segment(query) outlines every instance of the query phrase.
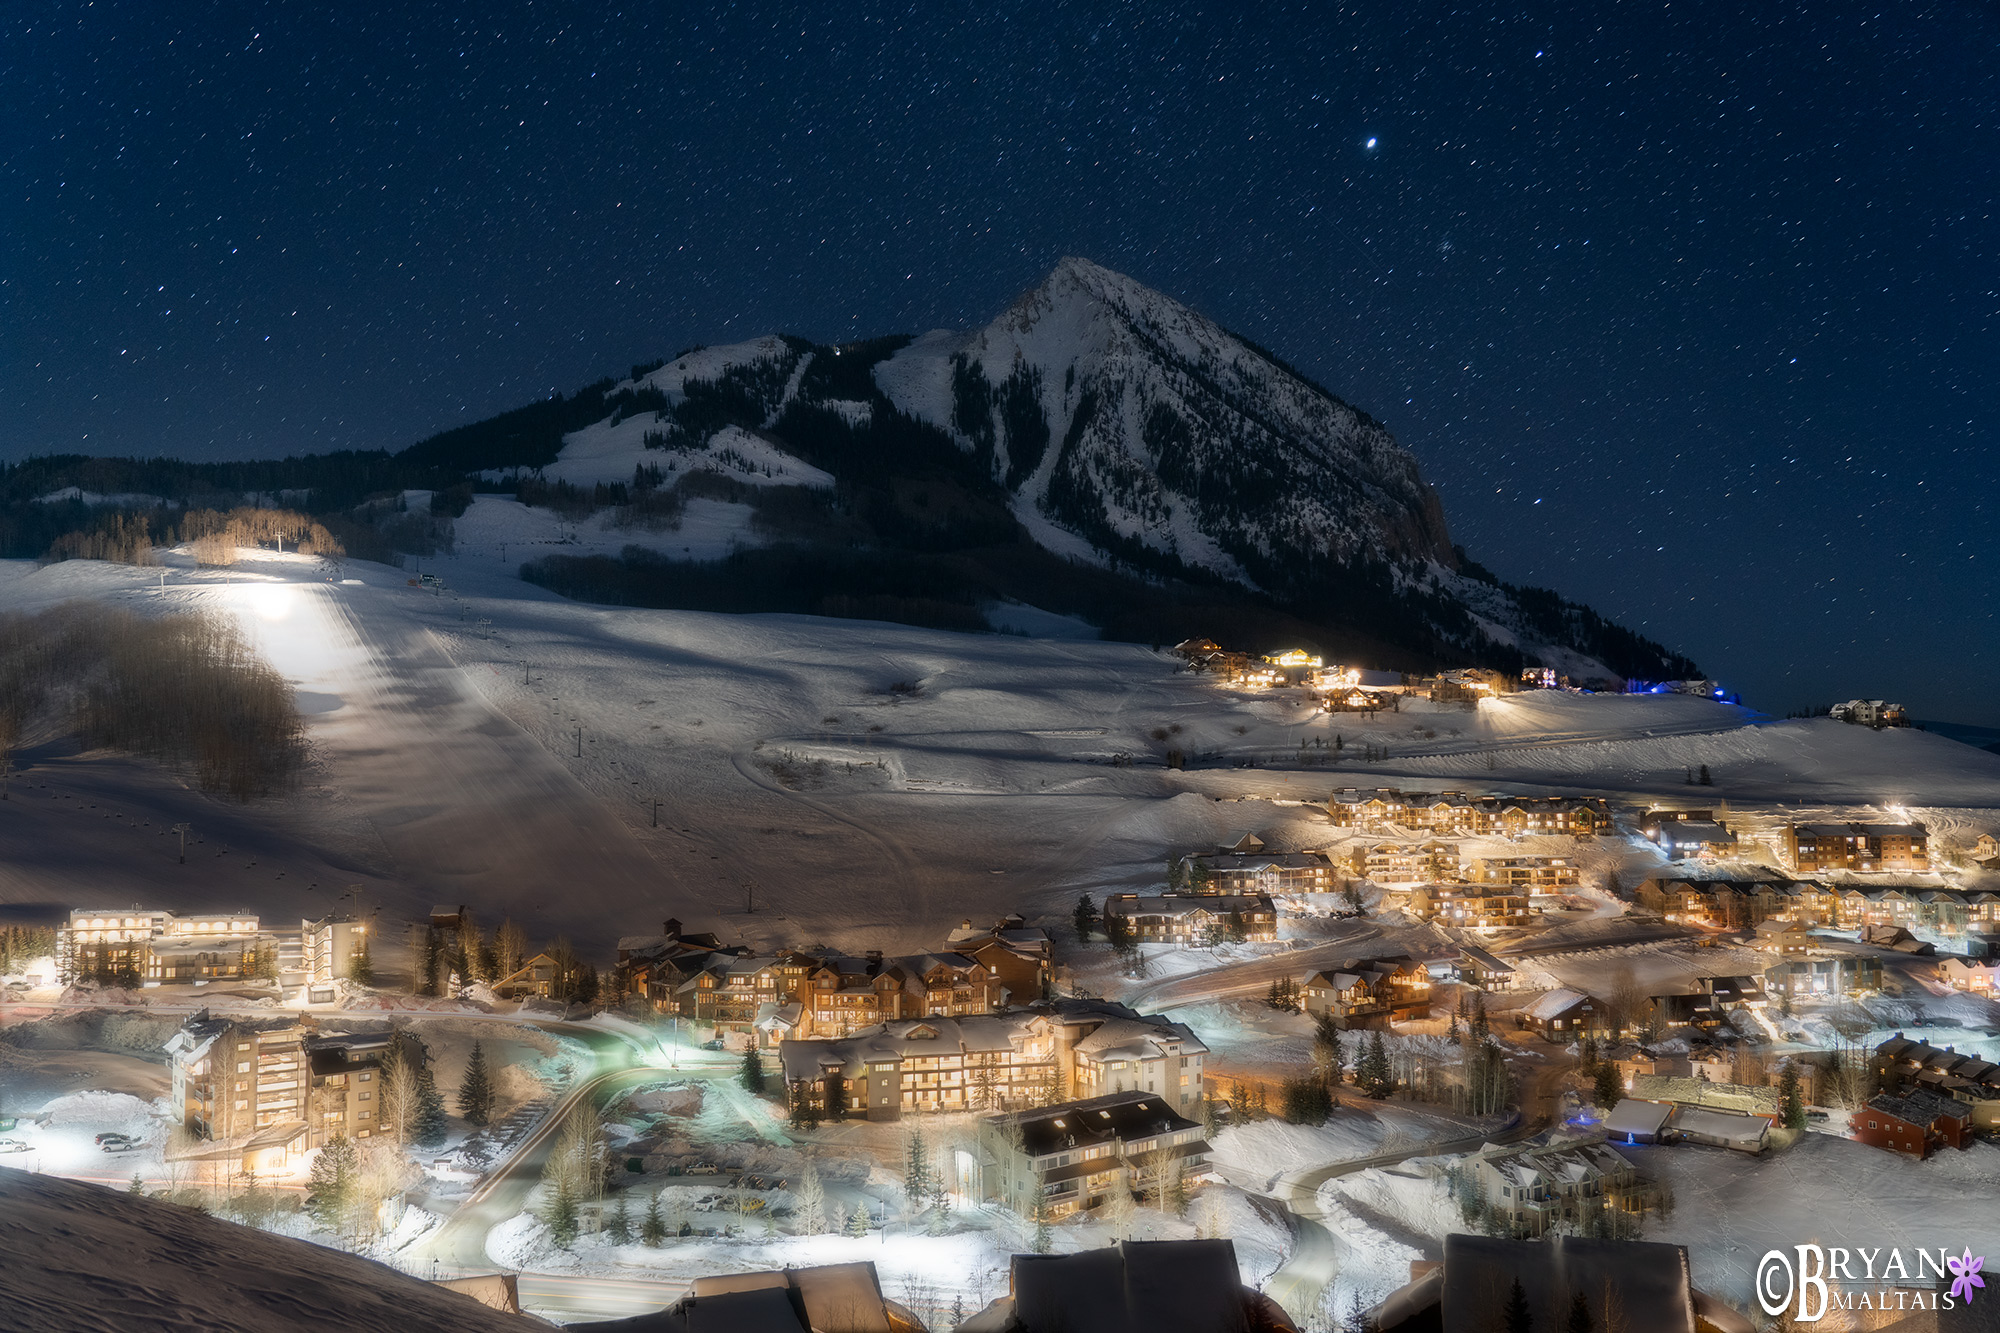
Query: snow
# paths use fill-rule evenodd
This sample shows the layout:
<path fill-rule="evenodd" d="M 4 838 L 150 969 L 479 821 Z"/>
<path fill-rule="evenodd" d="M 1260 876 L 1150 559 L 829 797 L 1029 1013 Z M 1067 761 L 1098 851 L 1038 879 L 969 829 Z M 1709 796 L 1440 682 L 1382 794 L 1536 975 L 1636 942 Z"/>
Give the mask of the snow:
<path fill-rule="evenodd" d="M 1419 1147 L 1425 1143 L 1461 1139 L 1476 1131 L 1461 1123 L 1398 1106 L 1364 1108 L 1342 1107 L 1321 1126 L 1294 1125 L 1275 1118 L 1221 1129 L 1212 1140 L 1211 1160 L 1226 1177 L 1267 1192 L 1281 1178 L 1324 1166 Z"/>

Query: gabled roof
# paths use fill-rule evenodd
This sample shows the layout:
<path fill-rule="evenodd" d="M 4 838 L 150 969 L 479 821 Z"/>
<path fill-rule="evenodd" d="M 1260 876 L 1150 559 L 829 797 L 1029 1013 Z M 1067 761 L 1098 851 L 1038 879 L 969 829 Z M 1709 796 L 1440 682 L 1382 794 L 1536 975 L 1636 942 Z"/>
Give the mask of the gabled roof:
<path fill-rule="evenodd" d="M 1581 1005 L 1596 1003 L 1587 994 L 1567 988 L 1562 988 L 1545 993 L 1523 1011 L 1531 1018 L 1546 1022 L 1563 1016 Z"/>

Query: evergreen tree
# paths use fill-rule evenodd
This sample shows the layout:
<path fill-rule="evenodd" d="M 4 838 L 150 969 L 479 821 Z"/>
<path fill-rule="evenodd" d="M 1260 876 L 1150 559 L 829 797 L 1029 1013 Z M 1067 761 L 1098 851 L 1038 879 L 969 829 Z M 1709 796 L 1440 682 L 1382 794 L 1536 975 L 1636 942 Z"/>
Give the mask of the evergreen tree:
<path fill-rule="evenodd" d="M 1526 1295 L 1520 1280 L 1517 1276 L 1512 1283 L 1510 1292 L 1502 1312 L 1502 1326 L 1505 1333 L 1532 1333 L 1532 1316 Z"/>
<path fill-rule="evenodd" d="M 766 1089 L 766 1077 L 760 1053 L 754 1045 L 745 1051 L 738 1077 L 744 1089 L 754 1096 L 762 1096 Z"/>
<path fill-rule="evenodd" d="M 1802 1097 L 1800 1079 L 1794 1064 L 1788 1060 L 1784 1065 L 1780 1074 L 1779 1091 L 1783 1124 L 1787 1129 L 1802 1130 L 1807 1126 L 1806 1109 Z"/>
<path fill-rule="evenodd" d="M 144 1187 L 141 1175 L 135 1172 L 127 1191 L 128 1194 L 139 1195 L 144 1194 Z"/>
<path fill-rule="evenodd" d="M 1600 1110 L 1608 1112 L 1614 1108 L 1623 1097 L 1622 1081 L 1617 1065 L 1606 1061 L 1598 1063 L 1595 1071 L 1593 1101 Z"/>
<path fill-rule="evenodd" d="M 1098 923 L 1098 913 L 1090 895 L 1086 893 L 1080 896 L 1072 914 L 1072 922 L 1077 935 L 1079 944 L 1088 944 L 1092 933 Z"/>
<path fill-rule="evenodd" d="M 427 931 L 423 947 L 421 978 L 417 993 L 422 996 L 433 997 L 440 995 L 444 962 L 444 946 L 441 932 L 433 925 Z"/>
<path fill-rule="evenodd" d="M 1565 1327 L 1565 1333 L 1593 1333 L 1594 1326 L 1587 1299 L 1583 1293 L 1579 1292 L 1574 1295 L 1569 1314 Z"/>
<path fill-rule="evenodd" d="M 632 1239 L 632 1228 L 625 1196 L 622 1192 L 616 1195 L 611 1213 L 606 1221 L 605 1232 L 613 1244 L 622 1246 L 630 1243 Z"/>
<path fill-rule="evenodd" d="M 336 1230 L 343 1226 L 357 1190 L 358 1156 L 353 1144 L 342 1135 L 332 1140 L 320 1149 L 311 1169 L 308 1184 L 308 1210 L 321 1225 Z"/>
<path fill-rule="evenodd" d="M 364 934 L 358 937 L 349 958 L 347 970 L 347 979 L 355 984 L 365 986 L 373 984 L 374 976 L 367 936 Z"/>
<path fill-rule="evenodd" d="M 1699 765 L 1698 776 L 1698 784 L 1705 786 L 1713 785 L 1709 767 L 1705 764 Z"/>
<path fill-rule="evenodd" d="M 1455 1012 L 1451 1017 L 1446 1039 L 1455 1046 L 1462 1044 L 1462 1035 L 1457 1014 Z"/>
<path fill-rule="evenodd" d="M 1343 1078 L 1345 1057 L 1340 1026 L 1331 1013 L 1321 1012 L 1313 1015 L 1315 1030 L 1313 1048 L 1313 1062 L 1323 1081 L 1330 1088 L 1339 1086 Z"/>
<path fill-rule="evenodd" d="M 489 1124 L 494 1100 L 494 1095 L 487 1062 L 480 1042 L 476 1041 L 459 1089 L 457 1101 L 459 1112 L 468 1124 L 482 1129 Z"/>
<path fill-rule="evenodd" d="M 1598 1063 L 1598 1048 L 1594 1037 L 1585 1036 L 1580 1044 L 1580 1062 L 1582 1071 L 1586 1074 L 1595 1075 Z"/>
<path fill-rule="evenodd" d="M 660 1248 L 667 1234 L 667 1228 L 660 1211 L 658 1194 L 654 1194 L 649 1200 L 648 1208 L 640 1228 L 640 1238 L 643 1244 L 652 1248 Z"/>
<path fill-rule="evenodd" d="M 567 1173 L 557 1173 L 550 1183 L 550 1194 L 544 1206 L 543 1220 L 548 1227 L 553 1241 L 560 1248 L 569 1249 L 579 1233 L 578 1201 Z"/>
<path fill-rule="evenodd" d="M 1046 1205 L 1038 1196 L 1033 1207 L 1034 1229 L 1031 1245 L 1032 1252 L 1038 1254 L 1049 1254 L 1052 1249 L 1052 1231 Z"/>
<path fill-rule="evenodd" d="M 858 1201 L 852 1214 L 847 1219 L 842 1233 L 853 1238 L 864 1238 L 870 1233 L 870 1215 L 866 1200 Z"/>
<path fill-rule="evenodd" d="M 912 1210 L 921 1209 L 931 1193 L 931 1172 L 927 1148 L 921 1131 L 912 1126 L 906 1139 L 904 1193 Z"/>
<path fill-rule="evenodd" d="M 414 1139 L 420 1146 L 430 1149 L 443 1145 L 447 1134 L 446 1108 L 429 1064 L 426 1060 L 416 1068 L 416 1100 L 414 1120 Z"/>
<path fill-rule="evenodd" d="M 1356 1083 L 1366 1095 L 1376 1098 L 1387 1097 L 1394 1088 L 1393 1074 L 1381 1034 L 1379 1030 L 1371 1033 L 1367 1051 L 1357 1069 Z"/>

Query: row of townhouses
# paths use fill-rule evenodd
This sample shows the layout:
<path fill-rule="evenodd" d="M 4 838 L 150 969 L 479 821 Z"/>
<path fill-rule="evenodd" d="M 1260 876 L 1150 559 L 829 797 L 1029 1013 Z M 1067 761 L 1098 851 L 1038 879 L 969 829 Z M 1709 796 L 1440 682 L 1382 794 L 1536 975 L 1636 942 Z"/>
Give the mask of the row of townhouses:
<path fill-rule="evenodd" d="M 1144 895 L 1126 893 L 1107 896 L 1103 909 L 1106 918 L 1121 921 L 1139 943 L 1202 945 L 1228 940 L 1243 942 L 1269 942 L 1277 939 L 1277 909 L 1267 894 L 1241 895 L 1184 894 Z"/>
<path fill-rule="evenodd" d="M 1644 881 L 1634 894 L 1639 904 L 1671 921 L 1714 928 L 1748 930 L 1773 920 L 1854 932 L 1877 926 L 1927 929 L 1945 934 L 1990 933 L 2000 929 L 2000 895 L 1989 891 L 1905 885 L 1860 885 L 1789 879 L 1774 875 L 1709 880 L 1657 879 Z"/>
<path fill-rule="evenodd" d="M 678 920 L 667 920 L 660 935 L 627 937 L 618 942 L 614 986 L 618 996 L 642 998 L 662 1015 L 673 1015 L 767 1047 L 786 1039 L 840 1038 L 890 1020 L 986 1015 L 1042 999 L 1052 983 L 1052 950 L 1046 933 L 1012 916 L 984 931 L 964 922 L 940 952 L 892 957 L 873 950 L 856 956 L 820 949 L 782 949 L 765 953 L 722 943 L 711 933 L 684 933 Z"/>
<path fill-rule="evenodd" d="M 1202 1063 L 1208 1048 L 1185 1026 L 1110 1002 L 1069 999 L 978 1017 L 892 1020 L 840 1038 L 783 1040 L 778 1046 L 781 1069 L 795 1104 L 811 1104 L 825 1114 L 891 1122 L 912 1113 L 978 1110 L 1001 1111 L 1124 1092 L 1155 1094 L 1183 1115 L 1198 1107 L 1202 1094 Z"/>
<path fill-rule="evenodd" d="M 1298 895 L 1332 892 L 1341 885 L 1341 870 L 1385 887 L 1456 881 L 1505 884 L 1555 893 L 1578 886 L 1581 880 L 1580 867 L 1575 857 L 1544 855 L 1462 857 L 1460 844 L 1436 839 L 1417 842 L 1387 841 L 1359 844 L 1336 855 L 1323 852 L 1273 853 L 1250 852 L 1190 853 L 1177 858 L 1168 879 L 1178 894 L 1199 896 Z"/>
<path fill-rule="evenodd" d="M 1608 803 L 1604 797 L 1523 797 L 1499 795 L 1470 796 L 1458 790 L 1433 793 L 1386 789 L 1365 790 L 1349 788 L 1335 792 L 1325 806 L 1334 825 L 1366 830 L 1394 828 L 1456 836 L 1607 835 L 1615 831 Z"/>

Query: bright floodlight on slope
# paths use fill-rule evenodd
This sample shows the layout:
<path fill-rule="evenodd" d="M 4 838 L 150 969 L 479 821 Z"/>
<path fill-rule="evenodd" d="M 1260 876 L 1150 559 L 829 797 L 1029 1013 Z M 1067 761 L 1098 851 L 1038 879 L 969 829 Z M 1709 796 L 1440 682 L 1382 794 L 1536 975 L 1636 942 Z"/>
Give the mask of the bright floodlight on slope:
<path fill-rule="evenodd" d="M 265 620 L 278 621 L 288 618 L 294 609 L 295 593 L 289 586 L 278 584 L 260 584 L 238 585 L 232 590 L 246 608 Z"/>

